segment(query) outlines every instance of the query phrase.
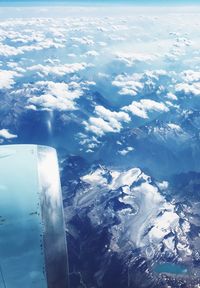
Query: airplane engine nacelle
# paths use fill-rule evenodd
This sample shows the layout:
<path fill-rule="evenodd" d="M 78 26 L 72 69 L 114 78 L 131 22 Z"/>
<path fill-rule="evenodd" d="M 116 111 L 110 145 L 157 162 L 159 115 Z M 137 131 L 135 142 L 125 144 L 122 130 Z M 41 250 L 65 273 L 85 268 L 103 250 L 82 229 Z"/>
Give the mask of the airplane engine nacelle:
<path fill-rule="evenodd" d="M 66 241 L 64 225 L 62 198 L 57 157 L 55 149 L 49 147 L 33 145 L 8 145 L 4 146 L 0 146 L 0 288 L 14 288 L 18 287 L 23 288 L 68 288 L 68 267 Z"/>

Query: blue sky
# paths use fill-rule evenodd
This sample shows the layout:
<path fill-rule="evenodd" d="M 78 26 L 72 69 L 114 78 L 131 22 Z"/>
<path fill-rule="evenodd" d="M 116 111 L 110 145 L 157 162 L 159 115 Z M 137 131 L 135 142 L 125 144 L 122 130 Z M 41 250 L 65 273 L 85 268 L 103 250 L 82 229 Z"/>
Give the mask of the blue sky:
<path fill-rule="evenodd" d="M 200 4 L 200 0 L 57 0 L 50 0 L 46 1 L 36 0 L 10 0 L 4 1 L 6 0 L 0 0 L 0 5 L 6 6 L 26 4 L 24 5 L 38 5 L 47 4 L 45 5 L 52 4 L 56 5 L 59 4 L 87 4 L 117 4 L 124 4 L 143 5 L 149 5 L 147 6 L 156 5 L 160 6 L 167 5 L 195 5 Z"/>

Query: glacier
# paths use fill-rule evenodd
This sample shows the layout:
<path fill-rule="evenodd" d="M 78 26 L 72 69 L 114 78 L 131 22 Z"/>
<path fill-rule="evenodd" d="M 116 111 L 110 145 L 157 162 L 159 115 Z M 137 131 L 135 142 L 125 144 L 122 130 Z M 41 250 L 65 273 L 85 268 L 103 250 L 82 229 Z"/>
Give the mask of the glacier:
<path fill-rule="evenodd" d="M 65 212 L 66 221 L 70 236 L 74 239 L 82 238 L 81 247 L 78 243 L 76 249 L 82 249 L 83 255 L 90 251 L 90 245 L 94 245 L 93 249 L 102 249 L 96 254 L 103 253 L 103 263 L 101 263 L 101 257 L 97 256 L 99 261 L 96 266 L 93 285 L 98 285 L 98 287 L 107 287 L 109 283 L 107 272 L 108 274 L 113 265 L 117 265 L 114 260 L 117 254 L 118 261 L 122 262 L 125 270 L 117 279 L 118 287 L 137 287 L 135 283 L 134 273 L 138 268 L 138 281 L 142 281 L 142 277 L 152 277 L 151 283 L 143 287 L 151 287 L 151 285 L 158 285 L 153 287 L 160 287 L 166 283 L 162 278 L 156 277 L 152 268 L 156 262 L 188 263 L 186 267 L 190 267 L 190 273 L 197 275 L 199 271 L 198 265 L 194 265 L 196 260 L 198 263 L 198 234 L 200 231 L 198 227 L 199 219 L 194 210 L 189 199 L 183 200 L 172 198 L 169 192 L 172 188 L 168 186 L 166 181 L 158 182 L 153 179 L 138 168 L 134 168 L 124 171 L 111 170 L 101 165 L 96 165 L 89 169 L 88 174 L 84 174 L 85 166 L 83 170 L 83 176 L 79 177 L 75 173 L 74 178 L 67 181 L 65 179 L 67 168 L 63 177 L 64 184 L 63 189 L 64 194 Z M 67 163 L 72 170 L 79 166 L 83 160 L 74 156 L 69 158 Z M 169 279 L 168 281 L 176 287 L 177 283 Z M 105 262 L 107 263 L 103 270 L 101 265 Z M 88 223 L 85 231 L 83 223 Z M 96 230 L 97 240 L 93 237 Z M 132 279 L 128 274 L 133 271 Z M 90 258 L 87 264 L 90 265 Z M 103 242 L 99 244 L 98 240 Z M 139 266 L 137 262 L 141 262 Z"/>

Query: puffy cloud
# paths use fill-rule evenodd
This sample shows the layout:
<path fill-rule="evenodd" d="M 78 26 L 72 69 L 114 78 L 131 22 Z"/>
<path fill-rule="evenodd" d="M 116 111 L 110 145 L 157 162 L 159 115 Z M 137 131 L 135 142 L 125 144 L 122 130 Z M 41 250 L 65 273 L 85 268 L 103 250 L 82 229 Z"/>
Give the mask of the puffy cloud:
<path fill-rule="evenodd" d="M 7 45 L 0 43 L 0 55 L 3 56 L 15 56 L 19 54 L 22 54 L 22 50 L 21 52 L 19 49 L 12 46 Z"/>
<path fill-rule="evenodd" d="M 170 100 L 177 100 L 178 99 L 176 95 L 171 92 L 168 92 L 166 96 L 164 97 Z"/>
<path fill-rule="evenodd" d="M 89 66 L 88 64 L 84 63 L 75 63 L 71 64 L 62 64 L 55 66 L 46 65 L 42 65 L 40 64 L 29 67 L 28 70 L 32 71 L 36 71 L 46 76 L 47 76 L 50 74 L 54 74 L 59 76 L 63 76 L 67 74 L 75 73 L 84 69 Z"/>
<path fill-rule="evenodd" d="M 138 93 L 144 86 L 144 84 L 140 82 L 141 78 L 142 77 L 138 74 L 135 74 L 131 76 L 118 75 L 112 83 L 112 85 L 117 87 L 120 88 L 119 94 L 122 95 L 127 95 L 136 96 Z"/>
<path fill-rule="evenodd" d="M 127 155 L 128 153 L 134 150 L 134 148 L 129 146 L 129 147 L 126 148 L 118 151 L 118 153 L 122 155 L 123 156 Z"/>
<path fill-rule="evenodd" d="M 117 121 L 121 121 L 128 122 L 130 121 L 130 118 L 128 114 L 124 112 L 119 112 L 111 111 L 107 109 L 102 106 L 96 106 L 95 109 L 95 113 L 96 111 L 97 115 L 110 122 L 114 124 L 116 120 Z"/>
<path fill-rule="evenodd" d="M 155 55 L 145 54 L 140 53 L 136 53 L 120 52 L 121 53 L 116 53 L 115 56 L 116 60 L 121 62 L 125 64 L 125 65 L 129 67 L 133 65 L 138 62 L 145 62 L 145 63 L 150 61 L 154 61 L 156 59 Z"/>
<path fill-rule="evenodd" d="M 155 69 L 157 70 L 147 70 L 142 73 L 134 73 L 130 75 L 126 74 L 121 74 L 116 77 L 112 83 L 112 85 L 117 87 L 120 89 L 119 94 L 124 95 L 128 95 L 135 96 L 139 93 L 148 94 L 153 92 L 154 91 L 158 93 L 163 88 L 164 88 L 161 84 L 166 83 L 172 80 L 172 75 L 175 73 L 171 72 L 168 72 L 164 70 L 159 70 Z"/>
<path fill-rule="evenodd" d="M 17 72 L 10 70 L 0 70 L 0 89 L 7 89 L 11 88 L 12 85 L 15 84 L 14 77 L 19 76 L 20 76 Z"/>
<path fill-rule="evenodd" d="M 78 133 L 77 137 L 79 137 L 76 139 L 80 140 L 79 144 L 83 146 L 85 149 L 86 147 L 86 152 L 89 153 L 94 152 L 94 149 L 98 147 L 101 142 L 94 136 L 93 136 L 89 138 L 88 139 L 88 135 L 82 133 Z"/>
<path fill-rule="evenodd" d="M 185 83 L 180 83 L 175 86 L 175 90 L 177 93 L 186 94 L 184 95 L 200 96 L 200 82 L 198 82 L 196 83 L 191 84 Z"/>
<path fill-rule="evenodd" d="M 87 130 L 92 132 L 100 136 L 101 136 L 106 133 L 111 132 L 119 132 L 121 127 L 121 126 L 118 122 L 118 127 L 112 127 L 109 122 L 106 121 L 100 118 L 90 117 L 88 122 L 85 122 L 84 120 L 83 124 L 85 125 L 86 129 Z"/>
<path fill-rule="evenodd" d="M 7 140 L 17 138 L 17 135 L 10 133 L 9 130 L 5 129 L 1 129 L 0 132 L 0 137 L 5 139 L 9 139 Z"/>
<path fill-rule="evenodd" d="M 24 74 L 25 78 L 16 85 L 15 90 L 11 91 L 10 97 L 26 95 L 24 100 L 28 102 L 26 108 L 33 109 L 54 109 L 65 111 L 77 109 L 76 99 L 83 93 L 88 96 L 79 100 L 80 111 L 83 105 L 84 112 L 79 115 L 84 115 L 80 122 L 85 121 L 85 116 L 88 112 L 88 121 L 83 122 L 86 128 L 98 135 L 102 135 L 107 132 L 118 132 L 125 126 L 132 127 L 132 123 L 125 125 L 132 113 L 142 118 L 149 118 L 151 111 L 162 112 L 182 105 L 176 95 L 176 89 L 180 88 L 177 84 L 177 78 L 188 85 L 199 80 L 198 61 L 194 62 L 193 66 L 196 71 L 189 70 L 181 72 L 186 67 L 192 67 L 184 65 L 186 60 L 199 56 L 196 42 L 196 52 L 188 57 L 188 53 L 182 58 L 183 66 L 177 66 L 171 62 L 166 65 L 165 56 L 168 51 L 178 55 L 179 49 L 194 49 L 186 44 L 188 39 L 180 39 L 192 35 L 183 31 L 183 23 L 177 28 L 178 34 L 169 36 L 169 31 L 175 27 L 170 15 L 166 20 L 159 18 L 155 21 L 154 17 L 135 15 L 134 19 L 126 17 L 115 17 L 111 18 L 101 17 L 66 18 L 60 19 L 51 18 L 45 19 L 24 19 L 0 21 L 0 54 L 6 56 L 15 56 L 23 53 L 23 57 L 11 57 L 6 64 L 2 57 L 2 67 L 6 66 L 8 70 L 13 70 Z M 0 87 L 11 87 L 14 83 L 15 77 L 4 78 L 0 77 Z M 95 62 L 91 72 L 86 70 L 91 64 L 86 63 L 88 59 Z M 115 98 L 115 93 L 110 97 L 112 91 L 117 91 L 122 97 Z M 119 107 L 126 106 L 117 112 L 112 111 L 115 106 Z M 42 54 L 41 49 L 52 48 L 59 50 L 49 50 Z M 96 105 L 95 111 L 92 115 L 90 109 L 92 105 Z M 131 105 L 130 97 L 125 97 L 127 95 L 133 96 L 135 101 Z M 65 78 L 71 83 L 57 83 Z M 24 91 L 23 83 L 31 82 Z M 12 65 L 13 60 L 17 61 L 19 68 Z M 52 79 L 56 79 L 54 84 L 40 84 L 47 82 L 51 83 Z M 150 31 L 146 31 L 146 26 L 151 27 Z M 40 51 L 39 53 L 28 53 L 32 51 Z M 176 99 L 177 106 L 172 106 Z M 103 105 L 107 103 L 106 108 L 98 105 Z M 96 87 L 88 87 L 96 83 Z M 120 41 L 125 38 L 130 41 Z M 155 22 L 156 26 L 149 25 Z M 29 93 L 30 89 L 36 90 Z M 100 94 L 97 98 L 96 91 Z M 87 106 L 87 101 L 92 104 Z M 46 81 L 37 82 L 42 79 Z M 104 101 L 98 100 L 102 97 Z M 111 87 L 111 82 L 115 88 Z M 148 70 L 145 69 L 148 64 Z M 34 74 L 32 78 L 30 74 Z M 122 151 L 124 147 L 119 149 Z"/>
<path fill-rule="evenodd" d="M 189 96 L 200 96 L 200 71 L 186 70 L 180 74 L 181 78 L 184 82 L 183 83 L 179 83 L 175 85 L 175 92 L 181 95 L 181 94 Z"/>
<path fill-rule="evenodd" d="M 185 72 L 184 70 L 181 74 L 181 76 L 185 82 L 190 82 L 188 83 L 195 82 L 199 82 L 200 80 L 200 73 L 199 71 L 187 70 Z"/>
<path fill-rule="evenodd" d="M 121 122 L 129 122 L 130 118 L 128 114 L 124 112 L 120 111 L 121 112 L 111 111 L 103 107 L 104 106 L 96 106 L 95 108 L 95 112 L 98 117 L 90 117 L 87 123 L 85 120 L 83 123 L 85 126 L 86 130 L 90 131 L 100 136 L 101 136 L 106 133 L 110 132 L 114 132 L 114 133 L 118 132 L 122 129 L 122 125 Z"/>
<path fill-rule="evenodd" d="M 3 56 L 7 57 L 11 56 L 15 56 L 23 54 L 26 52 L 37 51 L 50 48 L 63 48 L 66 46 L 63 44 L 54 42 L 52 39 L 45 39 L 41 42 L 36 44 L 31 44 L 17 47 L 4 44 L 0 43 L 0 55 Z"/>
<path fill-rule="evenodd" d="M 89 56 L 94 57 L 99 55 L 99 53 L 98 52 L 94 50 L 89 50 L 91 51 L 86 52 L 86 56 Z"/>
<path fill-rule="evenodd" d="M 148 112 L 154 111 L 159 112 L 165 112 L 169 111 L 168 107 L 163 103 L 160 103 L 153 100 L 147 99 L 143 99 L 138 102 L 134 101 L 129 106 L 125 106 L 121 109 L 125 111 L 129 111 L 133 114 L 141 118 L 148 118 Z"/>
<path fill-rule="evenodd" d="M 29 109 L 41 109 L 54 110 L 65 111 L 76 110 L 76 104 L 74 100 L 78 98 L 82 95 L 82 91 L 79 88 L 71 89 L 69 85 L 65 83 L 57 83 L 50 81 L 42 81 L 35 83 L 35 86 L 45 93 L 39 96 L 33 96 L 28 99 L 28 103 L 31 104 L 26 107 Z"/>
<path fill-rule="evenodd" d="M 79 37 L 71 37 L 71 40 L 76 43 L 79 43 L 83 45 L 87 45 L 92 46 L 94 45 L 94 40 L 93 42 L 92 37 L 88 37 L 90 36 L 86 37 L 81 37 L 83 38 Z"/>

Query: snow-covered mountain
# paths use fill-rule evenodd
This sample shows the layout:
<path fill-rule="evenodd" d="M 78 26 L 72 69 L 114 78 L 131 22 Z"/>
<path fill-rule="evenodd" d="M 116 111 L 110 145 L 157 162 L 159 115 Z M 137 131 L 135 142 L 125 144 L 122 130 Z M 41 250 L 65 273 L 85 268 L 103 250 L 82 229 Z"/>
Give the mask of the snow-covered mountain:
<path fill-rule="evenodd" d="M 83 282 L 90 283 L 91 287 L 108 287 L 112 272 L 112 265 L 117 269 L 123 269 L 123 277 L 115 275 L 118 287 L 140 287 L 142 282 L 137 282 L 128 275 L 132 269 L 139 269 L 138 273 L 152 280 L 147 285 L 159 285 L 153 287 L 159 287 L 160 283 L 154 275 L 153 266 L 155 262 L 169 261 L 177 263 L 187 263 L 193 267 L 197 256 L 194 247 L 197 243 L 197 239 L 200 228 L 199 216 L 195 215 L 188 201 L 189 197 L 173 195 L 173 191 L 177 188 L 177 178 L 170 183 L 164 180 L 158 182 L 138 168 L 121 171 L 99 165 L 89 166 L 82 158 L 70 157 L 63 164 L 63 187 L 67 230 L 70 239 L 69 248 L 70 259 L 74 264 L 71 274 L 77 282 L 80 276 Z M 188 189 L 189 191 L 192 179 L 188 175 Z M 93 272 L 87 276 L 86 269 Z M 130 286 L 124 286 L 128 280 Z M 70 177 L 66 176 L 70 170 Z M 92 252 L 88 255 L 90 248 Z M 142 280 L 140 275 L 138 279 Z"/>

